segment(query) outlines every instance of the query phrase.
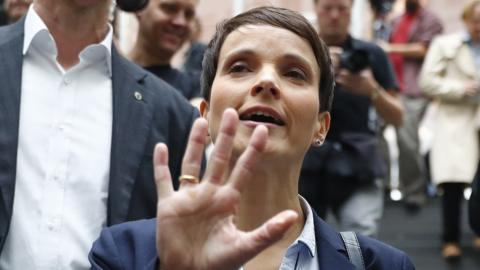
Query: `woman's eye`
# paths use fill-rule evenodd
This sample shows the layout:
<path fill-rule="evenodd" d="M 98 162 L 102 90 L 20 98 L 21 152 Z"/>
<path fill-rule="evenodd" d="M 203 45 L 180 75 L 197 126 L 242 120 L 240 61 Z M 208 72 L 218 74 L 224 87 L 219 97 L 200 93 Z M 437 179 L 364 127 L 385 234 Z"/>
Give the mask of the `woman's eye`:
<path fill-rule="evenodd" d="M 302 70 L 298 69 L 290 69 L 292 70 L 288 70 L 285 74 L 285 76 L 292 78 L 296 80 L 306 80 L 306 75 Z"/>
<path fill-rule="evenodd" d="M 234 73 L 247 72 L 248 70 L 247 66 L 244 64 L 237 63 L 237 64 L 232 65 L 229 70 L 229 73 Z"/>

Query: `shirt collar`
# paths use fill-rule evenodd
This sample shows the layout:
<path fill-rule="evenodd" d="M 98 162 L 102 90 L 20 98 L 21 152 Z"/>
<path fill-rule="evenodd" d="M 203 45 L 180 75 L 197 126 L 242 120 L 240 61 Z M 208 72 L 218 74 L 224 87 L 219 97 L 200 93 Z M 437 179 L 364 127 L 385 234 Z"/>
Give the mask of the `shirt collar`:
<path fill-rule="evenodd" d="M 467 31 L 463 31 L 461 34 L 462 43 L 463 42 L 468 44 L 469 42 L 470 44 L 472 40 L 470 35 Z"/>
<path fill-rule="evenodd" d="M 48 29 L 43 21 L 36 12 L 33 8 L 33 3 L 29 8 L 26 17 L 24 27 L 25 27 L 24 32 L 23 55 L 27 55 L 26 54 L 32 45 L 36 36 L 42 35 L 43 39 L 45 38 L 44 35 L 49 35 Z M 48 40 L 43 40 L 44 42 L 38 42 L 39 46 L 43 44 L 42 48 L 50 53 L 56 53 L 56 49 L 54 45 L 52 36 L 50 41 L 46 42 Z"/>
<path fill-rule="evenodd" d="M 105 38 L 101 42 L 97 44 L 92 44 L 88 46 L 82 50 L 79 56 L 81 61 L 94 62 L 102 61 L 104 59 L 107 66 L 108 71 L 110 78 L 112 75 L 112 63 L 111 65 L 112 56 L 111 51 L 112 49 L 113 31 L 112 27 L 109 23 L 108 26 L 109 30 Z"/>
<path fill-rule="evenodd" d="M 57 49 L 54 40 L 45 24 L 33 7 L 34 3 L 30 6 L 25 19 L 24 39 L 23 46 L 23 55 L 26 55 L 32 45 L 37 46 L 42 50 L 50 54 L 55 55 L 57 54 Z M 99 44 L 92 44 L 83 49 L 80 54 L 79 57 L 81 61 L 95 62 L 100 60 L 105 59 L 109 76 L 112 76 L 112 66 L 111 62 L 113 34 L 113 27 L 108 23 L 108 32 L 104 39 Z"/>
<path fill-rule="evenodd" d="M 299 195 L 300 203 L 305 216 L 306 216 L 306 221 L 303 229 L 300 235 L 292 245 L 296 244 L 301 243 L 307 247 L 311 257 L 315 257 L 316 253 L 316 249 L 315 230 L 314 226 L 313 213 L 311 208 L 307 201 L 303 197 Z"/>

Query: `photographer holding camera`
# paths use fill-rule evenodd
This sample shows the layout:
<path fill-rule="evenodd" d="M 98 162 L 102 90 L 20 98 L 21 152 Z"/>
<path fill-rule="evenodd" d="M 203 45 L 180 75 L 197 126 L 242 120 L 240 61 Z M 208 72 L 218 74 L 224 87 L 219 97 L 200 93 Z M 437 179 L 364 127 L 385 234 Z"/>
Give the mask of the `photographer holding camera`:
<path fill-rule="evenodd" d="M 300 185 L 301 194 L 311 202 L 318 214 L 324 217 L 329 207 L 338 220 L 342 230 L 351 230 L 365 235 L 376 236 L 378 229 L 378 223 L 383 211 L 383 179 L 385 175 L 385 162 L 380 154 L 378 146 L 379 138 L 379 118 L 395 126 L 402 125 L 403 110 L 396 92 L 397 86 L 392 67 L 384 51 L 375 44 L 355 39 L 349 35 L 348 30 L 353 0 L 314 0 L 321 38 L 329 45 L 336 76 L 336 84 L 332 110 L 332 119 L 330 130 L 323 146 L 310 149 L 303 164 Z"/>

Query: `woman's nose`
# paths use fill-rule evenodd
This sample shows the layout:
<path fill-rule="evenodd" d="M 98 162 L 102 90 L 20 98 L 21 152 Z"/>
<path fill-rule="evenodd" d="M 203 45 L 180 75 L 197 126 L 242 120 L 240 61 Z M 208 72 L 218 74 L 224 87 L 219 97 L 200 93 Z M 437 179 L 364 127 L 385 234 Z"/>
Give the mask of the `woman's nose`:
<path fill-rule="evenodd" d="M 263 95 L 269 95 L 275 98 L 279 98 L 279 88 L 277 84 L 277 76 L 275 72 L 271 70 L 265 70 L 260 73 L 256 82 L 252 88 L 251 90 L 251 94 L 252 96 Z"/>

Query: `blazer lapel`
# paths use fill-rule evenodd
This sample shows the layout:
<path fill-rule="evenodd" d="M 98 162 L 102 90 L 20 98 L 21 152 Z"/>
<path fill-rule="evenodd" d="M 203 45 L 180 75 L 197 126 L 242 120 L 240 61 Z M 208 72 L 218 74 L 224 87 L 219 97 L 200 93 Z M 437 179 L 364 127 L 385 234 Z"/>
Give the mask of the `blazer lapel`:
<path fill-rule="evenodd" d="M 148 92 L 142 87 L 142 82 L 147 73 L 136 68 L 119 54 L 113 46 L 112 54 L 113 119 L 110 173 L 107 225 L 110 225 L 125 221 L 129 210 L 129 206 L 132 190 L 137 172 L 144 153 L 145 143 L 149 132 L 152 115 L 151 107 L 148 102 Z"/>
<path fill-rule="evenodd" d="M 0 33 L 0 138 L 0 247 L 3 243 L 2 237 L 9 225 L 12 212 L 15 183 L 19 120 L 22 72 L 22 55 L 24 24 L 24 18 L 15 24 L 3 29 Z"/>
<path fill-rule="evenodd" d="M 320 269 L 326 270 L 330 269 L 347 270 L 355 270 L 354 265 L 350 263 L 342 240 L 339 234 L 323 221 L 314 213 L 315 234 L 317 250 L 317 254 L 319 266 Z"/>

